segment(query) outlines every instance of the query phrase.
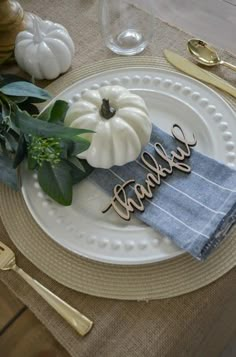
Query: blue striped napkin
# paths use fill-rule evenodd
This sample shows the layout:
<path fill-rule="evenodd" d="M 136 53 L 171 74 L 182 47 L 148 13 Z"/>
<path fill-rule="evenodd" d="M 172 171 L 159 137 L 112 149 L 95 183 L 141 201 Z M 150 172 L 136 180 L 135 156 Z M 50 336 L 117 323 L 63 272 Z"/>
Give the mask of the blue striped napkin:
<path fill-rule="evenodd" d="M 152 199 L 145 200 L 145 212 L 135 212 L 136 217 L 162 234 L 167 236 L 177 245 L 185 251 L 200 260 L 207 258 L 214 248 L 218 246 L 226 236 L 228 232 L 236 220 L 236 172 L 225 165 L 214 160 L 192 149 L 191 157 L 183 162 L 191 166 L 191 173 L 187 174 L 174 169 L 173 174 L 162 180 L 161 185 L 155 188 Z M 134 178 L 137 183 L 144 184 L 146 176 L 150 170 L 146 169 L 139 157 L 137 160 L 129 163 L 121 167 L 115 166 L 108 170 L 104 169 L 98 169 L 94 170 L 90 177 L 93 182 L 98 185 L 112 196 L 114 186 L 118 184 L 122 184 L 126 181 Z M 158 158 L 153 145 L 157 142 L 162 144 L 168 153 L 175 151 L 177 146 L 181 146 L 175 139 L 155 126 L 153 126 L 151 138 L 149 143 L 144 150 L 152 153 L 160 164 L 165 166 L 165 162 L 160 158 Z M 132 188 L 128 194 L 133 195 Z"/>

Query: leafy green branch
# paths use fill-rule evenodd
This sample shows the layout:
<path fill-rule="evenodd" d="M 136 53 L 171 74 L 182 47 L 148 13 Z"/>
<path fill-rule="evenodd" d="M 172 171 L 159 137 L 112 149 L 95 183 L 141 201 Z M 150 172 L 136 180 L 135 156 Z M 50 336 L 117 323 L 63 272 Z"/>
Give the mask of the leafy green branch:
<path fill-rule="evenodd" d="M 92 131 L 84 129 L 79 129 L 64 127 L 64 119 L 69 106 L 68 103 L 62 100 L 58 100 L 41 113 L 39 113 L 36 104 L 52 99 L 50 95 L 47 91 L 40 88 L 29 82 L 23 80 L 19 77 L 8 75 L 0 75 L 0 181 L 15 189 L 19 189 L 18 168 L 23 160 L 27 160 L 29 170 L 38 170 L 38 180 L 41 187 L 49 196 L 59 203 L 65 205 L 70 205 L 72 201 L 72 186 L 79 182 L 90 174 L 93 169 L 84 161 L 77 158 L 78 154 L 88 149 L 90 142 L 81 135 Z"/>

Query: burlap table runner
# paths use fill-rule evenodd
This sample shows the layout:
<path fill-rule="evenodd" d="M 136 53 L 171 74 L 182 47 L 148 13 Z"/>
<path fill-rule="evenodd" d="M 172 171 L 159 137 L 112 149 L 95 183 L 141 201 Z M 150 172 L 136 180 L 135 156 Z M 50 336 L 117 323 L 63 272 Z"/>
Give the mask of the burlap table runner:
<path fill-rule="evenodd" d="M 98 298 L 75 292 L 58 284 L 34 267 L 12 244 L 1 222 L 0 225 L 0 239 L 16 251 L 19 265 L 57 294 L 95 321 L 95 326 L 87 337 L 81 338 L 33 291 L 12 272 L 0 273 L 0 278 L 35 314 L 72 356 L 78 357 L 83 356 L 93 357 L 102 356 L 106 357 L 137 356 L 218 356 L 226 344 L 236 332 L 236 268 L 214 283 L 193 293 L 170 299 L 152 301 L 148 303 L 144 302 L 132 302 L 120 301 Z M 104 46 L 99 35 L 97 16 L 97 1 L 76 0 L 32 1 L 25 0 L 20 3 L 27 10 L 65 25 L 71 34 L 76 44 L 76 52 L 73 62 L 73 68 L 102 59 L 114 57 Z M 186 56 L 185 47 L 188 35 L 157 20 L 153 42 L 143 54 L 148 55 L 162 55 L 163 48 L 171 48 Z M 219 69 L 218 74 L 224 74 L 224 78 L 233 81 L 231 72 Z M 229 54 L 221 51 L 226 60 L 234 61 Z M 12 66 L 11 71 L 19 72 L 17 68 Z M 4 70 L 9 71 L 9 66 Z"/>

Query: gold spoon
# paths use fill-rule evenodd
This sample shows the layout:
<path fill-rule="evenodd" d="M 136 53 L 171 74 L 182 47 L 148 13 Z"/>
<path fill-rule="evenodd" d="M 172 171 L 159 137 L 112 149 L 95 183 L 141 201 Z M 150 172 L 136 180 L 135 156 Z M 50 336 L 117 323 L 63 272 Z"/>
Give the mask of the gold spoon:
<path fill-rule="evenodd" d="M 215 49 L 211 48 L 207 43 L 201 40 L 197 39 L 190 39 L 187 44 L 187 45 L 189 51 L 194 57 L 196 61 L 204 65 L 209 66 L 223 65 L 231 69 L 236 71 L 236 66 L 222 60 L 217 53 Z"/>

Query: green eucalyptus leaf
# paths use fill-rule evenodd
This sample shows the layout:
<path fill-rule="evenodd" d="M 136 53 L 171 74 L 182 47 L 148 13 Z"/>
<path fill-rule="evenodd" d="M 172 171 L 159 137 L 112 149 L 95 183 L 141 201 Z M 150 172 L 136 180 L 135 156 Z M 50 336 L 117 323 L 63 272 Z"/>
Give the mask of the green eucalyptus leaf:
<path fill-rule="evenodd" d="M 25 138 L 23 134 L 21 134 L 18 143 L 18 145 L 15 156 L 13 163 L 13 167 L 15 168 L 23 161 L 26 156 L 27 152 L 27 146 Z"/>
<path fill-rule="evenodd" d="M 5 148 L 5 139 L 4 135 L 0 133 L 0 143 L 2 147 L 3 145 Z M 1 153 L 2 148 L 1 146 L 0 150 Z"/>
<path fill-rule="evenodd" d="M 58 165 L 53 166 L 49 163 L 45 161 L 39 169 L 38 172 L 38 180 L 40 185 L 44 192 L 57 202 L 65 206 L 71 205 L 72 199 L 72 177 L 67 165 L 63 160 Z"/>
<path fill-rule="evenodd" d="M 24 96 L 10 96 L 11 101 L 13 101 L 18 104 L 21 103 L 25 102 L 26 101 L 28 97 Z"/>
<path fill-rule="evenodd" d="M 40 88 L 33 84 L 29 82 L 23 81 L 17 81 L 19 82 L 15 82 L 7 84 L 0 88 L 0 92 L 8 96 L 25 97 L 37 98 L 38 99 L 42 101 L 45 101 L 51 98 L 50 94 L 45 90 L 41 88 Z"/>
<path fill-rule="evenodd" d="M 6 149 L 10 152 L 16 152 L 18 145 L 18 141 L 14 135 L 9 131 L 7 132 L 5 132 L 4 137 L 5 137 L 5 141 Z"/>
<path fill-rule="evenodd" d="M 15 132 L 19 137 L 20 133 L 20 130 L 14 123 L 12 119 L 12 115 L 8 122 L 8 125 L 9 129 L 10 129 Z"/>
<path fill-rule="evenodd" d="M 1 110 L 2 116 L 5 121 L 9 118 L 10 118 L 11 110 L 11 108 L 9 104 L 5 102 L 1 101 Z"/>
<path fill-rule="evenodd" d="M 43 121 L 49 121 L 52 108 L 52 105 L 48 106 L 47 108 L 40 112 L 38 116 L 36 117 L 39 119 Z"/>
<path fill-rule="evenodd" d="M 61 100 L 57 100 L 54 104 L 51 111 L 50 115 L 49 122 L 56 122 L 61 121 L 59 122 L 64 122 L 64 119 L 67 111 L 69 107 L 69 104 L 65 101 Z"/>
<path fill-rule="evenodd" d="M 41 103 L 45 102 L 45 99 L 42 99 L 34 97 L 28 97 L 28 99 L 27 100 L 31 103 Z M 51 95 L 50 98 L 48 99 L 51 99 Z"/>
<path fill-rule="evenodd" d="M 14 124 L 25 134 L 30 134 L 36 136 L 51 137 L 55 137 L 65 139 L 67 139 L 78 142 L 84 142 L 86 140 L 82 138 L 78 135 L 90 132 L 91 134 L 91 130 L 82 129 L 78 129 L 66 127 L 45 121 L 40 120 L 36 118 L 31 117 L 27 112 L 21 110 L 14 104 L 14 112 L 11 117 Z"/>
<path fill-rule="evenodd" d="M 82 137 L 81 136 L 80 142 L 74 142 L 70 140 L 65 140 L 61 141 L 62 153 L 63 158 L 73 159 L 77 160 L 76 156 L 89 148 L 90 144 L 90 142 Z"/>
<path fill-rule="evenodd" d="M 1 133 L 0 135 L 0 154 L 2 154 L 2 155 L 7 157 L 9 153 L 7 152 L 5 144 L 5 140 L 4 136 L 3 139 Z"/>
<path fill-rule="evenodd" d="M 19 189 L 18 188 L 18 182 L 17 171 L 13 168 L 13 164 L 10 158 L 2 155 L 0 153 L 0 181 L 6 184 L 15 190 Z"/>
<path fill-rule="evenodd" d="M 53 104 L 49 106 L 39 114 L 38 118 L 42 120 L 48 121 L 51 122 L 64 122 L 64 119 L 67 111 L 69 107 L 69 105 L 66 101 L 60 100 L 58 100 L 53 103 Z"/>
<path fill-rule="evenodd" d="M 2 121 L 5 126 L 7 126 L 7 130 L 11 130 L 15 132 L 18 135 L 20 135 L 20 130 L 16 126 L 12 120 L 12 105 L 7 104 L 9 103 L 2 102 L 1 106 L 2 108 Z M 14 117 L 14 114 L 13 115 Z"/>
<path fill-rule="evenodd" d="M 86 160 L 80 160 L 83 167 L 83 170 L 81 170 L 75 165 L 72 162 L 68 161 L 67 162 L 67 163 L 70 167 L 71 172 L 72 180 L 73 185 L 78 183 L 80 182 L 88 176 L 89 176 L 94 169 L 94 168 L 89 165 Z"/>
<path fill-rule="evenodd" d="M 82 161 L 75 157 L 71 157 L 67 159 L 69 160 L 68 161 L 78 168 L 79 170 L 85 173 L 86 172 L 84 167 L 83 166 Z"/>
<path fill-rule="evenodd" d="M 67 159 L 70 155 L 70 152 L 72 152 L 74 144 L 74 142 L 70 140 L 61 140 L 60 145 L 62 150 L 61 151 L 61 156 L 63 159 Z"/>
<path fill-rule="evenodd" d="M 89 148 L 90 144 L 90 143 L 86 138 L 85 140 L 82 136 L 81 139 L 79 142 L 74 142 L 73 148 L 70 152 L 70 156 L 76 156 L 81 153 L 85 151 Z"/>

